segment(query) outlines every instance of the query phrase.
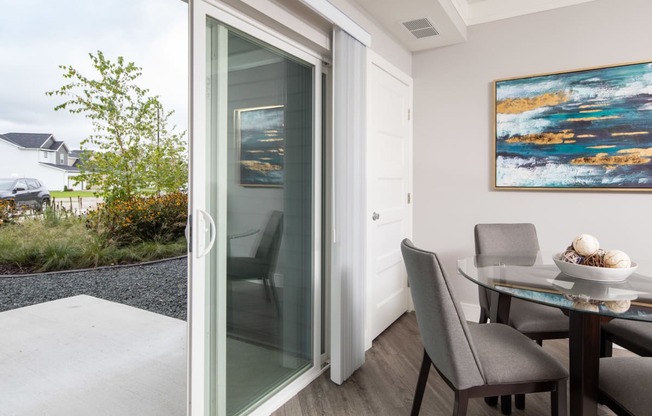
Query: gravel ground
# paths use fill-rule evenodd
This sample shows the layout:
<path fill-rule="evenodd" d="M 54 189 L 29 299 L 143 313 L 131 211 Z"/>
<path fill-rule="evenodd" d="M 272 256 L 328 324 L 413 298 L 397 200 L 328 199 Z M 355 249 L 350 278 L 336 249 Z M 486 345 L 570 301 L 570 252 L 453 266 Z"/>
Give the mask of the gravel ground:
<path fill-rule="evenodd" d="M 49 273 L 20 276 L 0 276 L 0 312 L 62 298 L 84 294 L 143 309 L 175 318 L 186 320 L 187 312 L 187 257 L 183 257 L 136 265 L 109 267 L 77 271 Z"/>

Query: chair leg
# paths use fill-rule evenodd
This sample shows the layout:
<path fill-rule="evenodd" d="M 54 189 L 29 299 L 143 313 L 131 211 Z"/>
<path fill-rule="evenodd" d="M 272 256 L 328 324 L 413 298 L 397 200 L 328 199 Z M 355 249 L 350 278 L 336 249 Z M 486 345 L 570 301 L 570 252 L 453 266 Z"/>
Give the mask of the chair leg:
<path fill-rule="evenodd" d="M 455 394 L 453 413 L 453 416 L 466 416 L 468 407 L 468 402 L 469 398 L 468 391 L 462 390 L 464 391 L 456 391 Z"/>
<path fill-rule="evenodd" d="M 512 411 L 511 404 L 511 395 L 507 395 L 505 396 L 500 396 L 501 409 L 501 413 L 504 415 L 510 415 Z"/>
<path fill-rule="evenodd" d="M 271 299 L 270 298 L 270 283 L 269 283 L 267 278 L 266 277 L 262 279 L 264 286 L 266 297 L 267 300 Z"/>
<path fill-rule="evenodd" d="M 483 308 L 481 308 L 480 316 L 479 321 L 480 324 L 486 324 L 488 321 L 488 316 L 487 311 Z"/>
<path fill-rule="evenodd" d="M 525 408 L 525 394 L 516 394 L 514 399 L 515 407 L 520 410 L 526 409 Z"/>
<path fill-rule="evenodd" d="M 227 328 L 232 328 L 233 326 L 233 295 L 232 284 L 231 279 L 227 279 L 227 306 L 226 304 L 227 312 Z"/>
<path fill-rule="evenodd" d="M 489 318 L 489 311 L 486 309 L 481 307 L 479 322 L 481 324 L 485 324 L 488 322 Z M 498 397 L 496 396 L 491 396 L 489 397 L 485 397 L 484 400 L 487 405 L 492 406 L 496 406 L 498 403 Z"/>
<path fill-rule="evenodd" d="M 613 344 L 608 338 L 604 331 L 601 331 L 600 340 L 600 357 L 611 357 L 613 353 Z"/>
<path fill-rule="evenodd" d="M 413 404 L 411 412 L 411 416 L 416 416 L 419 414 L 422 401 L 425 390 L 430 369 L 432 362 L 424 348 L 424 353 L 414 397 Z"/>
<path fill-rule="evenodd" d="M 487 405 L 492 406 L 496 406 L 498 403 L 498 397 L 496 396 L 492 396 L 490 397 L 485 397 L 484 400 Z"/>
<path fill-rule="evenodd" d="M 275 282 L 274 284 L 273 276 L 269 276 L 269 278 L 263 280 L 268 281 L 267 284 L 268 285 L 271 292 L 272 301 L 274 302 L 275 307 L 277 314 L 277 316 L 280 316 L 280 308 Z"/>
<path fill-rule="evenodd" d="M 557 382 L 557 388 L 551 392 L 551 416 L 567 416 L 567 406 L 566 379 Z"/>

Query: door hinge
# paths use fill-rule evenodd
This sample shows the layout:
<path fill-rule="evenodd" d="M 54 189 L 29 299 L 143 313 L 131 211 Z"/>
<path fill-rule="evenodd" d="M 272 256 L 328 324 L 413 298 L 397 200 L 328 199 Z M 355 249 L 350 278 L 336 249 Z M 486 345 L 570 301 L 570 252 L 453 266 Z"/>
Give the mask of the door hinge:
<path fill-rule="evenodd" d="M 408 193 L 407 196 L 407 203 L 410 204 L 411 202 L 411 193 Z"/>
<path fill-rule="evenodd" d="M 411 120 L 411 109 L 408 109 L 408 121 Z"/>

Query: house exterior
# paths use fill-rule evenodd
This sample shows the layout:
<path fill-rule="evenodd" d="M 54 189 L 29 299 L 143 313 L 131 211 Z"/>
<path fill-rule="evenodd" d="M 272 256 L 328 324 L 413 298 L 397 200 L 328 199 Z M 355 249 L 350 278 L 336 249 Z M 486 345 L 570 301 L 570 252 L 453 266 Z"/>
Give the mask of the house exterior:
<path fill-rule="evenodd" d="M 74 179 L 79 173 L 79 168 L 70 165 L 69 155 L 70 151 L 65 142 L 56 140 L 52 133 L 6 133 L 0 135 L 0 155 L 2 155 L 2 163 L 0 163 L 0 177 L 33 177 L 39 179 L 49 190 L 63 190 L 65 186 L 69 189 L 81 189 L 82 185 L 74 185 Z"/>

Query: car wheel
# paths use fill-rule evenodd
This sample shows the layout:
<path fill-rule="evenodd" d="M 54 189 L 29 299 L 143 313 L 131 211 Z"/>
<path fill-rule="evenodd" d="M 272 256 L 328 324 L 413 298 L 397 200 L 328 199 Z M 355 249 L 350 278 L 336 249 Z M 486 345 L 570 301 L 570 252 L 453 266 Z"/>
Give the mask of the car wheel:
<path fill-rule="evenodd" d="M 50 200 L 48 198 L 44 198 L 39 204 L 37 201 L 35 208 L 36 211 L 42 211 L 44 207 L 48 208 L 50 204 Z"/>

